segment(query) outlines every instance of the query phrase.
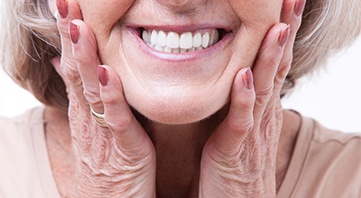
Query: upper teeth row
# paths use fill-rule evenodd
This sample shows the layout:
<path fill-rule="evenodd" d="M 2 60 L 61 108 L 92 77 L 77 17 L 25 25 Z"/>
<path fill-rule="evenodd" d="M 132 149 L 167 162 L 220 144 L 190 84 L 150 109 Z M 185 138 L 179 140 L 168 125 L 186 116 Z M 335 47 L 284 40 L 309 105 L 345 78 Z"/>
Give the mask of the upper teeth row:
<path fill-rule="evenodd" d="M 203 35 L 200 31 L 193 32 L 195 33 L 189 32 L 185 32 L 180 35 L 175 32 L 166 32 L 161 30 L 159 31 L 155 30 L 149 31 L 143 30 L 142 35 L 143 40 L 151 47 L 159 51 L 170 52 L 179 52 L 194 51 L 203 49 L 211 46 L 219 40 L 219 34 L 216 29 L 212 29 L 208 31 L 204 31 Z"/>

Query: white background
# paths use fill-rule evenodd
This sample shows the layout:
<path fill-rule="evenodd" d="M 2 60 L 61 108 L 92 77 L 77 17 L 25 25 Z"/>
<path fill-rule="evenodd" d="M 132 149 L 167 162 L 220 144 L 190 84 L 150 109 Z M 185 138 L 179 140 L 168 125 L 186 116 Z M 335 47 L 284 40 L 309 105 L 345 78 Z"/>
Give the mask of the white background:
<path fill-rule="evenodd" d="M 352 47 L 336 56 L 331 59 L 327 68 L 311 78 L 307 78 L 303 80 L 304 83 L 297 88 L 292 95 L 284 100 L 284 107 L 294 109 L 306 116 L 313 117 L 324 125 L 330 128 L 341 130 L 345 132 L 361 132 L 361 37 Z M 19 114 L 32 107 L 40 105 L 27 91 L 21 89 L 10 80 L 3 71 L 0 71 L 0 116 L 5 116 L 10 117 Z"/>

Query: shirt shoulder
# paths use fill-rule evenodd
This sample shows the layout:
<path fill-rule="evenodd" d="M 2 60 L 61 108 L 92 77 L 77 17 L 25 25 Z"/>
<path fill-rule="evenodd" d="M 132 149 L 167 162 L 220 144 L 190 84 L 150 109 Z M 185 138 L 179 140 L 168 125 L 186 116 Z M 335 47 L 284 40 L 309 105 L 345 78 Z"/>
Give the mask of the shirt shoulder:
<path fill-rule="evenodd" d="M 344 197 L 357 198 L 361 196 L 361 133 L 344 133 L 340 131 L 329 129 L 323 126 L 315 120 L 308 118 L 304 118 L 302 128 L 300 132 L 295 151 L 300 149 L 304 150 L 304 156 L 294 156 L 293 159 L 296 163 L 302 164 L 296 177 L 297 182 L 295 184 L 292 197 Z"/>
<path fill-rule="evenodd" d="M 321 144 L 325 144 L 333 142 L 336 144 L 347 146 L 345 145 L 353 145 L 357 147 L 361 147 L 361 144 L 357 144 L 361 142 L 361 132 L 357 133 L 346 133 L 341 131 L 329 129 L 323 126 L 319 123 L 316 121 L 314 121 L 314 134 L 313 141 L 314 141 Z"/>
<path fill-rule="evenodd" d="M 38 172 L 39 167 L 37 162 L 39 156 L 38 151 L 40 146 L 45 144 L 43 127 L 44 123 L 43 116 L 43 107 L 39 107 L 30 110 L 19 116 L 11 118 L 0 117 L 0 179 L 0 192 L 0 197 L 44 197 L 44 192 L 42 188 Z"/>

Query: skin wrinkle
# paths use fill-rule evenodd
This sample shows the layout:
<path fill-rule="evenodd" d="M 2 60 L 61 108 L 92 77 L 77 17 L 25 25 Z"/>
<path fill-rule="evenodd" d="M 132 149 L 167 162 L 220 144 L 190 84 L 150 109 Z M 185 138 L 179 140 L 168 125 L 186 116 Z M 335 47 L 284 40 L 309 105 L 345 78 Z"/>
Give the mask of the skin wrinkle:
<path fill-rule="evenodd" d="M 238 45 L 245 44 L 244 46 L 246 46 L 250 48 L 250 50 L 245 50 L 241 52 L 232 51 L 234 56 L 231 57 L 233 57 L 237 55 L 241 55 L 246 57 L 246 55 L 242 55 L 242 53 L 248 53 L 250 53 L 247 55 L 253 56 L 251 57 L 256 56 L 258 49 L 258 47 L 261 43 L 265 34 L 266 34 L 267 30 L 271 25 L 272 23 L 271 24 L 272 19 L 268 19 L 266 20 L 271 20 L 266 22 L 268 24 L 261 27 L 257 27 L 251 25 L 251 22 L 249 26 L 244 26 L 245 30 L 250 30 L 246 32 L 253 37 L 252 38 L 257 38 L 259 39 L 254 39 L 258 42 L 254 46 L 247 43 L 253 43 L 246 39 L 249 39 L 252 37 L 248 36 L 247 38 L 247 34 L 244 34 L 244 32 L 238 32 L 241 37 L 240 36 L 240 42 L 234 43 Z M 210 129 L 208 128 L 203 128 L 200 130 L 195 130 L 194 126 L 195 127 L 202 127 L 202 125 L 206 125 L 208 123 L 213 123 L 211 122 L 215 119 L 210 119 L 206 121 L 208 122 L 202 123 L 195 123 L 184 125 L 189 127 L 189 129 L 194 129 L 194 131 L 189 131 L 189 133 L 184 133 L 184 137 L 179 135 L 182 134 L 182 130 L 180 128 L 176 129 L 175 130 L 173 125 L 164 126 L 163 130 L 159 131 L 154 131 L 154 136 L 158 136 L 162 134 L 172 135 L 172 140 L 175 142 L 166 141 L 166 143 L 175 143 L 179 144 L 182 143 L 182 142 L 179 137 L 183 137 L 185 141 L 186 140 L 190 138 L 191 139 L 192 139 L 190 135 L 195 135 L 191 133 L 195 133 L 196 134 L 201 133 L 210 134 L 214 129 L 215 127 Z M 112 64 L 112 66 L 119 66 L 119 67 L 123 66 L 122 64 L 114 63 L 112 63 L 114 60 L 119 61 L 118 56 L 116 59 L 109 57 L 113 54 L 105 54 L 111 52 L 111 50 L 116 50 L 116 53 L 118 50 L 116 49 L 125 44 L 124 42 L 129 42 L 129 40 L 110 40 L 115 38 L 113 38 L 113 37 L 109 39 L 104 38 L 108 35 L 113 36 L 118 34 L 115 33 L 120 33 L 123 37 L 123 33 L 124 29 L 120 28 L 116 30 L 117 26 L 113 26 L 114 30 L 113 34 L 105 34 L 105 33 L 101 31 L 95 31 L 96 36 L 98 40 L 98 41 L 103 41 L 103 43 L 99 42 L 99 45 L 103 46 L 99 48 L 104 50 L 104 44 L 105 45 L 109 45 L 114 43 L 110 41 L 115 41 L 120 42 L 118 43 L 115 42 L 114 45 L 109 47 L 109 51 L 102 52 L 103 54 L 102 61 L 108 62 Z M 253 141 L 249 140 L 250 144 L 254 144 L 251 150 L 252 152 L 254 151 L 255 153 L 251 153 L 248 157 L 251 159 L 255 159 L 253 163 L 260 163 L 259 154 L 256 154 L 263 151 L 261 149 L 256 148 L 256 143 L 252 143 L 252 142 Z M 202 144 L 192 143 L 184 141 L 183 142 L 184 143 L 183 148 L 178 146 L 178 150 L 183 151 L 184 147 L 185 146 L 189 146 L 189 148 L 197 147 L 198 148 L 202 148 L 197 150 L 198 153 L 203 147 Z M 235 64 L 229 67 L 233 67 L 226 72 L 222 72 L 222 74 L 226 74 L 230 78 L 234 77 L 234 72 L 236 72 L 239 65 Z M 134 66 L 132 67 L 136 67 L 139 65 L 133 64 L 136 60 L 127 59 L 125 60 L 119 60 L 121 61 L 128 61 L 125 63 Z M 187 109 L 194 110 L 195 108 L 191 106 L 189 108 L 187 101 L 186 101 L 182 103 L 182 108 Z M 170 100 L 168 106 L 170 109 L 163 108 L 167 110 L 165 111 L 171 112 L 175 109 L 173 109 L 173 103 L 171 103 L 175 101 Z M 169 172 L 174 171 L 171 173 L 177 174 L 179 174 L 174 176 L 178 178 L 183 178 L 179 176 L 181 175 L 182 177 L 182 173 L 175 171 L 177 169 L 175 169 L 168 170 Z M 233 60 L 234 62 L 234 59 L 227 57 L 218 62 L 226 62 L 230 64 L 234 64 L 230 62 Z M 194 164 L 191 163 L 185 164 L 183 166 L 190 167 L 191 171 L 196 172 L 198 172 L 193 169 Z M 131 15 L 131 17 L 122 19 L 126 20 L 134 18 L 139 17 L 141 16 L 132 16 L 131 13 L 131 9 L 128 10 L 130 11 L 126 13 Z M 159 110 L 156 108 L 163 107 L 161 106 L 154 106 L 149 108 L 157 114 L 156 110 Z M 257 175 L 257 169 L 253 170 L 252 168 L 255 168 L 255 166 L 245 166 L 249 169 L 251 169 L 251 171 L 255 171 L 254 175 Z M 160 183 L 159 188 L 162 189 L 167 189 L 167 185 L 164 183 Z M 189 116 L 194 116 L 188 112 L 181 112 L 185 114 L 178 114 L 185 117 L 191 115 Z M 162 141 L 156 141 L 155 147 L 158 147 L 162 145 Z M 138 74 L 140 70 L 131 70 L 133 75 Z M 223 87 L 230 87 L 232 83 L 229 83 L 233 81 L 229 80 L 228 83 L 230 84 L 224 83 L 227 85 Z M 91 13 L 91 10 L 83 10 L 83 14 L 90 13 Z M 172 158 L 169 158 L 169 160 L 175 160 L 177 163 L 177 160 L 182 160 L 175 157 Z M 162 100 L 164 100 L 164 98 L 157 98 L 160 100 L 159 104 L 164 105 Z M 116 10 L 115 9 L 114 7 L 113 10 L 108 10 L 109 14 L 105 16 L 107 16 L 111 15 L 111 12 Z M 124 53 L 125 52 L 131 50 L 128 48 L 123 48 Z M 96 29 L 94 28 L 99 24 L 90 24 L 93 26 L 92 29 Z M 103 170 L 107 170 L 109 164 L 105 164 L 105 169 Z M 139 91 L 138 87 L 134 86 L 135 91 Z M 154 122 L 155 126 L 159 126 L 159 123 Z M 112 157 L 119 157 L 120 154 L 114 154 L 116 155 Z M 212 1 L 216 6 L 218 1 L 217 1 Z M 222 105 L 225 105 L 225 101 L 221 101 Z M 190 177 L 184 179 L 192 180 L 192 177 Z M 200 111 L 203 111 L 202 107 L 203 106 L 199 107 Z M 221 120 L 225 117 L 224 116 L 220 116 L 220 120 Z M 185 157 L 189 157 L 193 153 L 190 153 L 189 156 L 187 154 Z M 251 65 L 253 61 L 249 61 L 248 64 Z M 198 99 L 197 97 L 193 97 L 192 100 Z M 152 98 L 149 98 L 151 102 L 157 101 L 155 100 L 152 101 Z M 207 16 L 205 12 L 203 12 L 205 18 Z M 111 0 L 106 3 L 112 4 Z M 221 90 L 222 86 L 216 87 Z M 160 114 L 160 117 L 165 115 L 167 114 Z M 143 61 L 145 62 L 141 62 L 138 64 L 142 64 L 147 61 Z M 183 162 L 188 160 L 189 159 L 185 158 Z M 140 0 L 140 2 L 146 3 L 146 1 L 142 1 Z M 214 18 L 213 14 L 210 18 L 214 19 Z M 177 150 L 175 146 L 171 148 Z M 162 151 L 166 152 L 170 150 L 162 150 Z M 233 46 L 228 49 L 230 50 L 234 47 Z M 132 69 L 134 68 L 130 67 L 126 69 Z M 167 181 L 167 178 L 164 178 L 164 181 Z M 142 102 L 148 102 L 144 100 L 145 101 L 139 100 Z M 178 96 L 180 95 L 174 94 L 174 96 Z M 140 101 L 132 101 L 136 103 Z M 161 150 L 156 150 L 158 151 L 156 152 L 161 152 Z M 111 167 L 115 164 L 111 163 Z M 117 70 L 119 71 L 123 71 L 122 69 Z M 196 80 L 195 84 L 199 83 Z M 129 89 L 124 91 L 126 92 L 130 90 Z M 248 28 L 255 28 L 253 29 L 246 29 Z M 144 93 L 142 89 L 140 92 Z M 216 95 L 219 93 L 216 93 L 212 95 Z M 236 19 L 239 16 L 235 16 Z M 145 77 L 143 76 L 139 76 L 143 78 Z M 201 140 L 201 137 L 197 138 Z M 130 158 L 130 161 L 132 161 L 132 158 Z M 157 171 L 163 171 L 158 169 Z M 229 169 L 227 170 L 226 168 L 226 171 L 230 171 Z M 86 175 L 90 177 L 92 176 L 90 175 Z M 232 181 L 233 185 L 236 185 Z M 103 34 L 104 33 L 104 35 L 100 35 L 98 34 Z M 177 97 L 178 101 L 177 102 L 180 100 Z M 271 8 L 266 8 L 269 9 L 273 9 Z M 212 83 L 215 81 L 211 81 Z M 207 115 L 207 117 L 209 116 L 211 115 Z M 203 145 L 205 140 L 203 141 Z M 150 168 L 152 167 L 148 167 L 146 168 Z M 136 13 L 135 11 L 133 14 Z M 222 94 L 224 95 L 223 91 Z M 202 95 L 205 96 L 206 94 Z M 90 20 L 90 18 L 87 19 Z M 97 21 L 92 21 L 95 22 Z M 109 22 L 108 20 L 107 23 Z M 105 26 L 107 25 L 106 23 Z M 241 26 L 236 26 L 239 27 Z M 258 33 L 253 33 L 256 32 Z M 216 56 L 215 59 L 217 58 Z M 248 63 L 243 63 L 246 64 Z M 135 79 L 138 80 L 140 79 Z M 166 87 L 168 86 L 163 86 Z M 207 86 L 210 87 L 212 86 Z M 213 91 L 215 90 L 210 90 Z M 162 110 L 164 109 L 159 109 Z M 193 113 L 195 112 L 190 112 Z M 208 138 L 203 138 L 206 139 Z M 157 158 L 158 160 L 158 155 Z M 84 167 L 87 168 L 89 167 Z M 98 171 L 100 170 L 95 170 Z M 161 179 L 163 178 L 158 178 Z M 256 187 L 259 188 L 261 187 Z"/>

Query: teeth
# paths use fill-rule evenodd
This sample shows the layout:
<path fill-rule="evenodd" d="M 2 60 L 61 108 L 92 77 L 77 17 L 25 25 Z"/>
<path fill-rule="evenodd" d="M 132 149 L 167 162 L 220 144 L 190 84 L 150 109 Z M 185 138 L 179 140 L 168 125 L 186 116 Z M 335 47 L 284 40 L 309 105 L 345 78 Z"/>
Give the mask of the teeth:
<path fill-rule="evenodd" d="M 152 45 L 156 45 L 157 43 L 158 35 L 157 31 L 153 30 L 151 34 L 151 43 Z"/>
<path fill-rule="evenodd" d="M 161 31 L 159 31 L 157 38 L 157 44 L 163 47 L 165 47 L 167 44 L 167 34 L 166 36 L 165 32 Z"/>
<path fill-rule="evenodd" d="M 169 32 L 167 38 L 167 47 L 172 48 L 179 48 L 179 45 L 180 39 L 178 34 L 174 32 Z"/>
<path fill-rule="evenodd" d="M 197 47 L 196 48 L 201 46 L 202 42 L 202 36 L 199 32 L 195 34 L 193 38 L 193 47 Z"/>
<path fill-rule="evenodd" d="M 182 33 L 180 37 L 180 48 L 187 49 L 189 49 L 193 47 L 193 40 L 192 33 L 190 32 L 185 32 L 187 33 Z"/>
<path fill-rule="evenodd" d="M 209 33 L 208 32 L 204 34 L 202 38 L 202 45 L 201 43 L 202 47 L 206 48 L 208 46 L 210 39 Z"/>
<path fill-rule="evenodd" d="M 213 30 L 212 33 L 211 38 L 214 38 L 212 39 L 210 39 L 210 41 L 209 45 L 211 46 L 217 42 L 219 37 L 219 32 L 217 30 Z M 215 39 L 216 37 L 217 39 L 216 41 Z"/>
<path fill-rule="evenodd" d="M 175 32 L 166 32 L 161 30 L 159 31 L 155 30 L 149 31 L 143 30 L 142 35 L 142 39 L 152 48 L 159 51 L 171 53 L 180 53 L 191 52 L 195 51 L 202 50 L 211 46 L 218 42 L 219 36 L 218 30 L 214 29 L 210 29 L 212 30 L 203 31 L 203 33 L 199 31 L 193 32 L 185 32 L 180 35 Z"/>

